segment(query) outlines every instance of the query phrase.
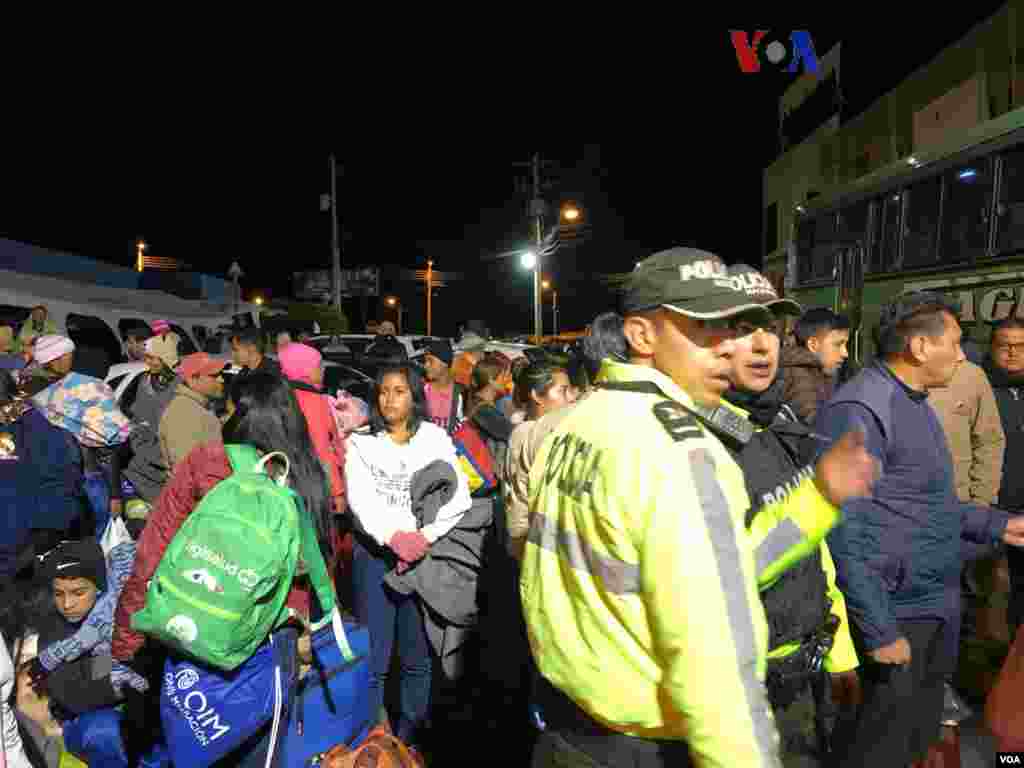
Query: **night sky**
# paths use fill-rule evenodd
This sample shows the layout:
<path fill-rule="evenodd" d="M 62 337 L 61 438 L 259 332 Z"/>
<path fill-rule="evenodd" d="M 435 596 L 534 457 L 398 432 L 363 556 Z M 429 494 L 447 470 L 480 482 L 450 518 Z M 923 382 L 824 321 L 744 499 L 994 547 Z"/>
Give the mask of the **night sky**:
<path fill-rule="evenodd" d="M 694 245 L 720 254 L 728 260 L 759 263 L 762 250 L 761 172 L 777 152 L 777 98 L 793 78 L 764 60 L 760 74 L 740 73 L 727 29 L 687 35 L 685 45 L 655 47 L 639 56 L 620 46 L 607 55 L 624 68 L 606 75 L 578 64 L 552 70 L 533 88 L 526 77 L 497 78 L 482 89 L 468 80 L 438 79 L 445 98 L 394 93 L 331 118 L 296 112 L 234 126 L 236 116 L 203 109 L 189 122 L 144 121 L 139 130 L 81 131 L 71 123 L 59 148 L 25 145 L 4 150 L 0 235 L 131 266 L 136 238 L 144 237 L 152 254 L 186 260 L 198 270 L 223 276 L 234 258 L 247 273 L 244 288 L 281 296 L 294 270 L 330 266 L 330 217 L 319 210 L 319 196 L 329 190 L 328 154 L 333 149 L 345 169 L 338 188 L 344 237 L 343 265 L 398 265 L 423 268 L 430 257 L 438 270 L 462 273 L 464 279 L 441 290 L 435 302 L 434 333 L 452 333 L 458 320 L 481 318 L 495 331 L 531 331 L 532 284 L 517 259 L 485 260 L 489 256 L 527 243 L 526 196 L 515 191 L 513 163 L 526 161 L 535 150 L 556 164 L 546 172 L 555 183 L 548 201 L 578 200 L 586 214 L 589 234 L 579 245 L 558 251 L 544 267 L 559 289 L 560 328 L 579 328 L 616 301 L 595 275 L 628 271 L 638 259 L 672 245 Z M 809 27 L 819 58 L 842 39 L 841 80 L 849 119 L 1000 6 L 999 2 L 946 8 L 923 35 L 905 29 Z M 423 303 L 423 294 L 412 287 L 400 293 L 408 305 Z M 789 27 L 772 31 L 788 38 Z M 533 98 L 543 106 L 527 110 Z"/>

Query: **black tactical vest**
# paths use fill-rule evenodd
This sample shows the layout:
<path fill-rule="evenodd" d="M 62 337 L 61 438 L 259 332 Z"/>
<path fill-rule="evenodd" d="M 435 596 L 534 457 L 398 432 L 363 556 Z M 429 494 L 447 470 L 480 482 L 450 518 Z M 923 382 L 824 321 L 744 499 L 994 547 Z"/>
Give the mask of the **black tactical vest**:
<path fill-rule="evenodd" d="M 770 632 L 768 649 L 774 649 L 785 643 L 802 640 L 822 627 L 831 607 L 819 547 L 814 553 L 791 568 L 770 588 L 761 593 Z M 797 458 L 800 454 L 800 426 L 785 421 L 780 417 L 772 426 L 755 433 L 747 444 L 741 448 L 730 441 L 723 441 L 743 471 L 752 509 L 747 518 L 748 525 L 757 510 L 769 503 L 785 499 L 795 488 L 802 478 L 795 477 L 801 468 Z"/>

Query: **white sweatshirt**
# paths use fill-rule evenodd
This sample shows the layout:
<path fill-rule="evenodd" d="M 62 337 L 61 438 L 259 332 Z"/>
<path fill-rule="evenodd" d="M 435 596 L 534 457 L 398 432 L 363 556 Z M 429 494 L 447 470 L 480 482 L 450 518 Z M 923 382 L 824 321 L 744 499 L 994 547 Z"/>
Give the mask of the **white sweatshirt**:
<path fill-rule="evenodd" d="M 396 444 L 386 432 L 373 435 L 363 432 L 352 432 L 347 444 L 345 466 L 348 504 L 366 532 L 382 545 L 387 546 L 396 531 L 417 531 L 417 523 L 412 511 L 410 488 L 413 474 L 434 461 L 443 459 L 455 469 L 458 485 L 455 495 L 439 512 L 435 521 L 423 527 L 421 532 L 432 543 L 450 531 L 471 506 L 469 483 L 457 460 L 455 446 L 446 431 L 431 423 L 423 422 L 408 444 Z"/>
<path fill-rule="evenodd" d="M 26 756 L 20 736 L 15 715 L 8 703 L 16 683 L 15 672 L 3 635 L 0 633 L 0 698 L 0 747 L 0 766 L 7 768 L 31 768 L 31 764 Z"/>

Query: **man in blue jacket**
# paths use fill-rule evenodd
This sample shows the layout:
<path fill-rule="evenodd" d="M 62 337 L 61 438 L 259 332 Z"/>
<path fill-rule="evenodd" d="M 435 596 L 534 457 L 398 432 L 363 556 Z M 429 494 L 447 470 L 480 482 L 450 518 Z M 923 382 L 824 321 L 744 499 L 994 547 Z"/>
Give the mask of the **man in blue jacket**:
<path fill-rule="evenodd" d="M 1024 545 L 1024 517 L 1013 517 L 990 507 L 960 502 L 954 490 L 952 463 L 943 430 L 927 398 L 928 388 L 947 384 L 964 356 L 960 346 L 961 332 L 954 309 L 940 295 L 918 292 L 903 295 L 883 310 L 877 337 L 879 359 L 838 391 L 817 415 L 817 431 L 834 440 L 852 428 L 864 431 L 867 450 L 880 461 L 883 473 L 871 496 L 848 501 L 843 505 L 844 521 L 828 537 L 862 663 L 863 701 L 847 734 L 837 734 L 838 766 L 905 766 L 922 759 L 938 737 L 945 675 L 955 666 L 959 639 L 961 539 L 983 546 L 1002 540 L 1014 546 Z"/>

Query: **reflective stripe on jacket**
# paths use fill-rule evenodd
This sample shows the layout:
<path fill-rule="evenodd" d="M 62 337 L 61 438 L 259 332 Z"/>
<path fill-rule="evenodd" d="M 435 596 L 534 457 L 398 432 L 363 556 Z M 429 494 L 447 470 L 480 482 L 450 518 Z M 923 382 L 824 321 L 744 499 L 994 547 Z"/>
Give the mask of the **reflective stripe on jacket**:
<path fill-rule="evenodd" d="M 719 440 L 687 412 L 693 401 L 670 379 L 654 369 L 605 361 L 600 380 L 655 382 L 662 395 L 599 390 L 578 404 L 544 442 L 530 473 L 531 524 L 522 567 L 521 593 L 532 651 L 542 674 L 596 720 L 617 731 L 645 738 L 686 740 L 698 766 L 778 766 L 778 738 L 764 688 L 768 632 L 758 590 L 758 570 L 769 583 L 794 562 L 813 551 L 838 516 L 809 480 L 794 492 L 804 503 L 787 518 L 773 504 L 758 515 L 763 543 L 757 559 L 743 520 L 749 504 L 742 473 Z"/>

